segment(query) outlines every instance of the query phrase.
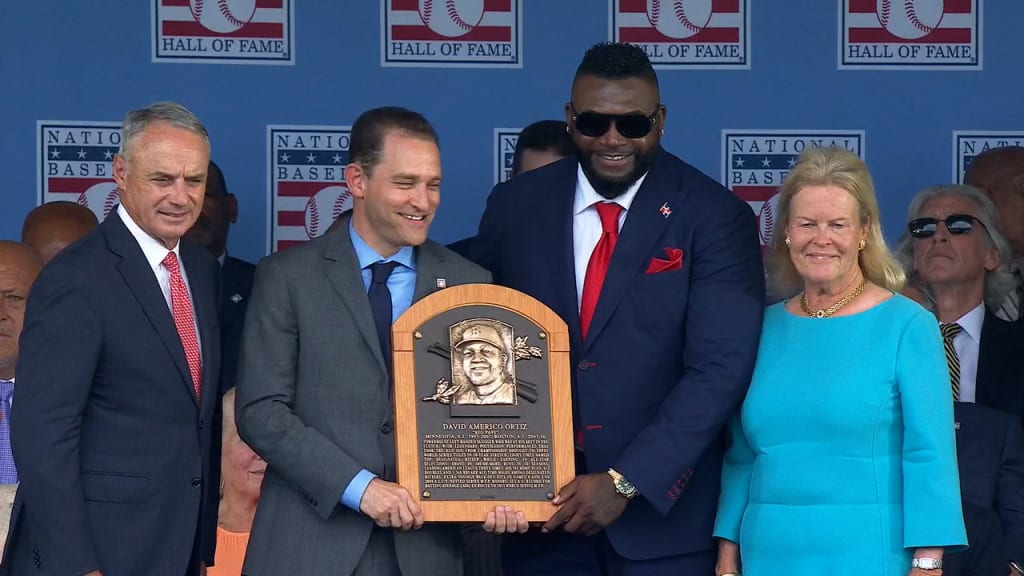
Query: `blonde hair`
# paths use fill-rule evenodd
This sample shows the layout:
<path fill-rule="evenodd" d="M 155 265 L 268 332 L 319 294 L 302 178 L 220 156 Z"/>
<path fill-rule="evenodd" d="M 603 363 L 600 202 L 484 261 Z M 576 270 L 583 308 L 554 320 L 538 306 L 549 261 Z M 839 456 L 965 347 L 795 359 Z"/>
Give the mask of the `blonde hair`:
<path fill-rule="evenodd" d="M 887 248 L 881 230 L 878 205 L 872 179 L 864 161 L 847 149 L 832 147 L 811 147 L 801 153 L 796 164 L 783 183 L 778 203 L 778 216 L 771 239 L 767 261 L 769 289 L 775 297 L 788 298 L 803 289 L 803 282 L 791 259 L 788 247 L 785 243 L 790 216 L 790 207 L 794 196 L 806 186 L 835 186 L 848 192 L 857 203 L 860 223 L 867 229 L 866 246 L 858 254 L 859 267 L 867 280 L 885 289 L 898 292 L 907 281 L 903 269 Z"/>

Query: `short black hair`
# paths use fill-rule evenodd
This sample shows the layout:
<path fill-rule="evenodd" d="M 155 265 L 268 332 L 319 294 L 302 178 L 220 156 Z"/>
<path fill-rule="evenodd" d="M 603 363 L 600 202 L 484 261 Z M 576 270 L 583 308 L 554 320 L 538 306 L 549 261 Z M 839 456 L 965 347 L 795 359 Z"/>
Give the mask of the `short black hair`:
<path fill-rule="evenodd" d="M 402 107 L 387 106 L 371 109 L 361 114 L 356 120 L 352 127 L 349 146 L 349 161 L 363 167 L 368 173 L 379 163 L 386 135 L 392 131 L 400 131 L 407 135 L 423 139 L 438 144 L 439 140 L 435 130 L 422 114 Z"/>
<path fill-rule="evenodd" d="M 211 189 L 211 183 L 215 185 L 221 192 L 220 196 L 225 197 L 229 194 L 225 178 L 221 169 L 213 160 L 210 160 L 208 170 L 207 185 L 206 192 L 209 193 Z"/>
<path fill-rule="evenodd" d="M 601 42 L 587 50 L 575 74 L 574 81 L 581 76 L 588 75 L 606 79 L 641 78 L 650 82 L 658 88 L 658 82 L 656 74 L 650 60 L 642 48 L 634 44 L 610 42 Z"/>
<path fill-rule="evenodd" d="M 513 156 L 512 175 L 519 174 L 523 153 L 527 150 L 552 151 L 562 156 L 569 156 L 574 152 L 571 137 L 567 130 L 567 123 L 559 120 L 542 120 L 528 125 L 519 133 Z"/>

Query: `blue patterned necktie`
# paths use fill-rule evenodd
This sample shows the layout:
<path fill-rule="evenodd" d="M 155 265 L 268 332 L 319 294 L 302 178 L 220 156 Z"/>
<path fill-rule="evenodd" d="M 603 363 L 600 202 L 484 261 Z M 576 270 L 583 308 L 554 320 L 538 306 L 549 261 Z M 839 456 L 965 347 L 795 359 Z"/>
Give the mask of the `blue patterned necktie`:
<path fill-rule="evenodd" d="M 11 403 L 15 385 L 13 381 L 0 379 L 0 484 L 14 484 L 19 482 L 11 448 L 10 433 L 10 421 Z"/>

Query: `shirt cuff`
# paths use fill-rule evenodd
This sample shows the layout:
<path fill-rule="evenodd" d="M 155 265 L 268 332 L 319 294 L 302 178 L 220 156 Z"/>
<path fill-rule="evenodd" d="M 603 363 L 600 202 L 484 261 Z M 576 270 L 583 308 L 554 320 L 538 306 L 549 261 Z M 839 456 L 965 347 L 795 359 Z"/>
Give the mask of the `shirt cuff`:
<path fill-rule="evenodd" d="M 345 506 L 359 513 L 361 499 L 368 485 L 373 479 L 377 478 L 377 475 L 365 469 L 363 469 L 355 475 L 343 493 L 341 499 L 341 503 Z"/>

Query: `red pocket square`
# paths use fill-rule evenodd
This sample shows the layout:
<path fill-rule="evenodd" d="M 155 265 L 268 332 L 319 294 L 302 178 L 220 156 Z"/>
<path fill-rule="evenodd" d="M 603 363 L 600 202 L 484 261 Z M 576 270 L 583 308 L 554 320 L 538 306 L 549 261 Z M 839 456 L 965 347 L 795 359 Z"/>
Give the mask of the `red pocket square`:
<path fill-rule="evenodd" d="M 677 248 L 667 247 L 665 249 L 666 259 L 652 258 L 646 270 L 645 274 L 651 274 L 681 269 L 683 260 L 683 251 Z"/>

